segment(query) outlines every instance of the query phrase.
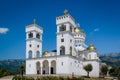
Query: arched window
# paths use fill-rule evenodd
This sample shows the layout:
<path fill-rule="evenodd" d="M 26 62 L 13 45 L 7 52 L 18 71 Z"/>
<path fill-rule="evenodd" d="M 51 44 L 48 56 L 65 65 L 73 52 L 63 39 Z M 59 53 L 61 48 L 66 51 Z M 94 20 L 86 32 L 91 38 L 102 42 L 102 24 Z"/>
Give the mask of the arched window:
<path fill-rule="evenodd" d="M 66 31 L 66 25 L 62 25 L 61 27 L 60 25 L 59 31 Z"/>
<path fill-rule="evenodd" d="M 72 47 L 70 47 L 70 55 L 72 55 Z"/>
<path fill-rule="evenodd" d="M 36 58 L 39 58 L 40 56 L 40 52 L 38 50 L 36 53 Z"/>
<path fill-rule="evenodd" d="M 65 55 L 65 48 L 66 47 L 62 46 L 60 48 L 60 55 Z"/>
<path fill-rule="evenodd" d="M 40 39 L 40 34 L 38 32 L 36 35 L 36 38 Z"/>
<path fill-rule="evenodd" d="M 91 55 L 89 55 L 89 59 L 91 59 Z"/>
<path fill-rule="evenodd" d="M 70 30 L 72 33 L 72 26 L 70 26 Z"/>
<path fill-rule="evenodd" d="M 28 35 L 29 38 L 32 38 L 33 37 L 33 33 L 30 32 Z"/>
<path fill-rule="evenodd" d="M 28 58 L 32 58 L 32 51 L 29 51 L 28 56 Z"/>

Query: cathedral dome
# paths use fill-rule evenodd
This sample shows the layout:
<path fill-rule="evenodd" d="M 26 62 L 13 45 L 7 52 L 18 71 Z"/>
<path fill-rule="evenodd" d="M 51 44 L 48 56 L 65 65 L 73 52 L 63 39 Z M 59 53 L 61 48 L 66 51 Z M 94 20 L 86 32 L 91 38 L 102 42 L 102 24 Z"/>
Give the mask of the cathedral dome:
<path fill-rule="evenodd" d="M 83 30 L 77 27 L 74 29 L 74 32 L 78 33 L 79 32 L 83 32 Z"/>
<path fill-rule="evenodd" d="M 96 48 L 91 42 L 90 44 L 87 48 L 87 50 L 96 50 Z"/>

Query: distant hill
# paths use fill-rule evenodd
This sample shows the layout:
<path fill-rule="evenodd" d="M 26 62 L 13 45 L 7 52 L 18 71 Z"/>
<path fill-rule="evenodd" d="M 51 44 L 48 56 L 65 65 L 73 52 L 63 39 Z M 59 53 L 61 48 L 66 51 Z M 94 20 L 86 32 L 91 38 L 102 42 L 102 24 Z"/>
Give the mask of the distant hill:
<path fill-rule="evenodd" d="M 112 53 L 109 53 L 100 55 L 100 60 L 101 58 L 102 62 L 104 62 L 109 65 L 112 66 L 120 66 L 120 53 L 114 53 L 116 52 Z"/>
<path fill-rule="evenodd" d="M 17 72 L 19 72 L 19 68 L 21 65 L 25 65 L 25 60 L 19 59 L 10 59 L 6 60 L 0 60 L 0 69 L 5 68 L 10 71 L 13 72 L 19 73 Z"/>
<path fill-rule="evenodd" d="M 26 66 L 25 65 L 25 60 L 21 59 L 10 59 L 6 60 L 0 60 L 0 69 L 5 68 L 12 72 L 17 72 L 18 74 L 19 70 L 19 67 L 22 65 Z M 120 66 L 120 53 L 106 53 L 108 54 L 104 54 L 100 55 L 100 59 L 103 60 L 101 61 L 111 66 Z"/>

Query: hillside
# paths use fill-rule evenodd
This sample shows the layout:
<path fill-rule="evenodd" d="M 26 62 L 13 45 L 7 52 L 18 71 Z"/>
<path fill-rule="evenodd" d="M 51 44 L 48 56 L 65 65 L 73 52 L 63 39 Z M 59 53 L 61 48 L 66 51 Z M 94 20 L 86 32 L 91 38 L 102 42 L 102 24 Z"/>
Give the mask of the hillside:
<path fill-rule="evenodd" d="M 13 72 L 17 72 L 18 73 L 19 72 L 19 68 L 21 65 L 25 65 L 25 60 L 21 59 L 9 59 L 7 60 L 0 60 L 0 69 L 5 68 Z M 120 53 L 110 53 L 106 54 L 100 55 L 100 60 L 101 58 L 102 62 L 104 62 L 111 66 L 120 66 Z"/>
<path fill-rule="evenodd" d="M 18 73 L 19 72 L 19 68 L 21 65 L 25 65 L 25 60 L 19 59 L 10 59 L 6 60 L 0 60 L 0 69 L 5 68 L 10 71 L 13 72 L 17 72 Z"/>
<path fill-rule="evenodd" d="M 100 55 L 100 60 L 101 58 L 102 62 L 104 62 L 111 66 L 120 66 L 120 53 L 108 53 L 106 54 Z"/>

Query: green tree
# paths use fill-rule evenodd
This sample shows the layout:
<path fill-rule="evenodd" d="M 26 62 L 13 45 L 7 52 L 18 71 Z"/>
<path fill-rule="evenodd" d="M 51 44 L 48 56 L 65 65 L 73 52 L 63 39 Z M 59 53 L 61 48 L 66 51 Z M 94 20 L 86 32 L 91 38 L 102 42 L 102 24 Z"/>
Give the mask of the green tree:
<path fill-rule="evenodd" d="M 110 76 L 117 76 L 116 72 L 116 68 L 118 67 L 112 67 L 109 71 Z"/>
<path fill-rule="evenodd" d="M 89 77 L 89 72 L 91 72 L 93 68 L 91 64 L 88 64 L 84 66 L 84 68 L 87 73 L 87 77 Z"/>
<path fill-rule="evenodd" d="M 24 66 L 20 66 L 20 70 L 22 77 L 24 72 L 25 71 L 25 67 Z"/>
<path fill-rule="evenodd" d="M 10 75 L 10 70 L 9 72 L 6 68 L 2 68 L 0 71 L 0 77 L 1 77 L 5 76 Z"/>
<path fill-rule="evenodd" d="M 103 77 L 107 74 L 108 70 L 108 66 L 107 65 L 103 65 L 101 68 L 101 73 L 103 76 Z"/>
<path fill-rule="evenodd" d="M 120 67 L 117 67 L 115 71 L 117 75 L 118 79 L 119 80 L 120 80 Z"/>

